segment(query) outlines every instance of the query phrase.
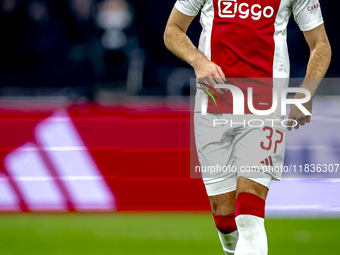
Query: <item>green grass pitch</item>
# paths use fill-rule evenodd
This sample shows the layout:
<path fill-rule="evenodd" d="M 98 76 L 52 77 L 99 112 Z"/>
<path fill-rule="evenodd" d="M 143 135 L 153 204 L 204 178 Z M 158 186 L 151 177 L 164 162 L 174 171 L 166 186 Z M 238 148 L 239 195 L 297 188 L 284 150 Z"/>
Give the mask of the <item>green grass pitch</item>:
<path fill-rule="evenodd" d="M 0 255 L 7 255 L 23 254 L 28 255 L 74 255 L 97 254 L 102 255 L 106 254 L 119 255 L 187 255 L 191 254 L 198 255 L 223 255 L 211 215 L 206 213 L 196 214 L 187 213 L 161 214 L 154 213 L 150 214 L 126 214 L 119 213 L 112 215 L 31 215 L 0 215 Z M 314 255 L 326 254 L 328 255 L 339 254 L 340 230 L 340 220 L 336 219 L 310 220 L 287 220 L 267 219 L 266 224 L 270 255 L 299 255 L 303 254 Z"/>

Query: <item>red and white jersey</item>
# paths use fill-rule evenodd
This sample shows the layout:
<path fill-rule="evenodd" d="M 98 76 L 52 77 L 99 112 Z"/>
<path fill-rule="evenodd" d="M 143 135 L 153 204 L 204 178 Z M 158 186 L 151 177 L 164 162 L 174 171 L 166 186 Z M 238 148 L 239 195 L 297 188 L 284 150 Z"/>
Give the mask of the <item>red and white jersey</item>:
<path fill-rule="evenodd" d="M 226 77 L 230 79 L 239 78 L 289 78 L 290 67 L 287 43 L 287 24 L 292 13 L 296 21 L 302 31 L 311 30 L 324 23 L 319 0 L 178 0 L 175 5 L 176 9 L 188 16 L 195 16 L 201 11 L 200 22 L 202 26 L 202 31 L 199 44 L 199 50 L 209 59 L 221 67 Z M 260 82 L 256 80 L 253 85 L 246 85 L 253 88 L 253 103 L 255 108 L 259 110 L 265 110 L 270 108 L 271 104 L 273 82 Z M 232 113 L 232 96 L 229 92 L 222 96 L 223 107 L 219 105 L 215 106 L 214 102 L 209 102 L 209 112 Z M 241 88 L 246 96 L 247 88 L 243 83 L 239 84 L 235 81 L 236 85 Z M 201 90 L 197 91 L 196 106 L 200 97 Z M 245 105 L 246 113 L 250 113 L 247 105 Z"/>

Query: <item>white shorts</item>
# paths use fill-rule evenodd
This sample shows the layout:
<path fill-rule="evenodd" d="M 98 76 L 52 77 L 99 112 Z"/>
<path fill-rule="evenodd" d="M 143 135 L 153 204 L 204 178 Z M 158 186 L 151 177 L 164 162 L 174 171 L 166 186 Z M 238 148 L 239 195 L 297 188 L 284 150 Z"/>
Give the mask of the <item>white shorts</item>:
<path fill-rule="evenodd" d="M 284 158 L 286 137 L 285 128 L 282 124 L 283 117 L 276 114 L 261 116 L 251 114 L 243 115 L 222 114 L 208 113 L 205 116 L 200 113 L 195 113 L 194 121 L 196 146 L 199 158 L 200 165 L 200 169 L 208 195 L 212 196 L 227 193 L 236 190 L 236 182 L 238 177 L 242 176 L 257 182 L 269 188 L 271 179 L 280 180 L 282 175 L 282 170 Z"/>

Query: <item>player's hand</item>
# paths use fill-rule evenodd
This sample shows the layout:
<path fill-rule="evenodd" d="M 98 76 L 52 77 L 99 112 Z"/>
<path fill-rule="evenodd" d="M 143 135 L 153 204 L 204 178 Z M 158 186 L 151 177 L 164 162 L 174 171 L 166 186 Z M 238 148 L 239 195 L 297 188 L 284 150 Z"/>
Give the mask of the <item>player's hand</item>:
<path fill-rule="evenodd" d="M 310 122 L 311 118 L 311 116 L 307 116 L 303 113 L 301 111 L 295 104 L 292 104 L 290 108 L 289 119 L 294 120 L 296 120 L 298 124 L 293 128 L 297 129 L 301 126 L 305 125 L 305 124 Z M 309 102 L 303 104 L 304 107 L 311 113 L 312 113 L 312 102 L 313 98 L 312 96 Z M 297 93 L 294 98 L 295 99 L 302 99 L 306 97 L 306 95 L 302 93 Z M 292 130 L 292 127 L 295 123 L 293 121 L 289 121 L 288 124 L 289 127 L 288 128 L 289 131 Z"/>
<path fill-rule="evenodd" d="M 216 84 L 226 84 L 225 74 L 223 72 L 220 66 L 217 65 L 213 62 L 204 57 L 200 60 L 195 63 L 194 68 L 197 79 L 199 84 L 200 84 L 201 88 L 206 89 L 212 93 L 215 94 L 215 92 L 210 89 L 208 86 L 211 86 L 211 87 L 215 88 Z M 229 90 L 225 89 L 221 89 L 219 88 L 214 90 L 220 95 L 222 95 L 227 91 Z M 204 84 L 209 85 L 205 86 Z"/>

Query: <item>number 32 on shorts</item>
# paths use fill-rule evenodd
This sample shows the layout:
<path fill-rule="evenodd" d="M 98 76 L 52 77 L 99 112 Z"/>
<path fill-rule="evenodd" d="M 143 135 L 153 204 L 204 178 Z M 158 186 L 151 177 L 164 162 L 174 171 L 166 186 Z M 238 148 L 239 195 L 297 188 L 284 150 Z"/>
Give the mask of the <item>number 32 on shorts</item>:
<path fill-rule="evenodd" d="M 276 129 L 275 132 L 278 134 L 280 138 L 278 139 L 277 140 L 273 141 L 273 138 L 274 132 L 273 128 L 269 127 L 270 126 L 265 126 L 263 129 L 264 132 L 269 132 L 269 135 L 266 136 L 267 140 L 264 142 L 263 140 L 260 145 L 262 149 L 267 150 L 271 150 L 273 143 L 274 142 L 274 150 L 274 154 L 276 154 L 278 144 L 282 143 L 283 139 L 283 132 L 280 131 Z"/>

